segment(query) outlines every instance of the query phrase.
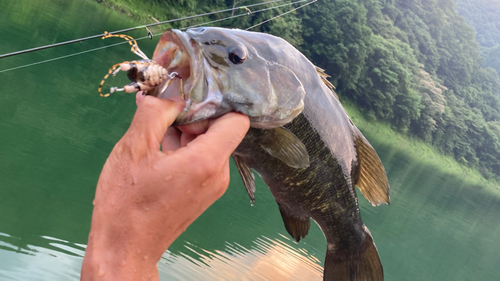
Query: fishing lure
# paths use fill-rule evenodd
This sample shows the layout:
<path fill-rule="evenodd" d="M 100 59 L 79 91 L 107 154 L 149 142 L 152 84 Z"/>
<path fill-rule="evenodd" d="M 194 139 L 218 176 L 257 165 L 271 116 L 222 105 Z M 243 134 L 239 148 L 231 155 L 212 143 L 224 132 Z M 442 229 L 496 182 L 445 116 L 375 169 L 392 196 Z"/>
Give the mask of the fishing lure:
<path fill-rule="evenodd" d="M 100 96 L 107 97 L 116 91 L 123 91 L 127 93 L 133 93 L 139 91 L 147 91 L 153 89 L 163 83 L 168 78 L 170 79 L 163 86 L 165 89 L 169 85 L 174 78 L 180 78 L 177 72 L 168 73 L 166 69 L 154 61 L 148 58 L 139 48 L 135 39 L 129 35 L 117 34 L 115 35 L 105 31 L 102 39 L 113 37 L 117 37 L 125 39 L 131 45 L 131 52 L 142 58 L 142 60 L 126 61 L 113 65 L 104 77 L 101 82 L 98 89 Z M 128 78 L 133 82 L 121 88 L 115 87 L 110 87 L 110 92 L 106 94 L 102 94 L 102 87 L 107 78 L 111 75 L 115 76 L 120 71 L 126 71 Z M 183 90 L 181 78 L 181 92 Z M 183 93 L 180 94 L 184 97 Z"/>

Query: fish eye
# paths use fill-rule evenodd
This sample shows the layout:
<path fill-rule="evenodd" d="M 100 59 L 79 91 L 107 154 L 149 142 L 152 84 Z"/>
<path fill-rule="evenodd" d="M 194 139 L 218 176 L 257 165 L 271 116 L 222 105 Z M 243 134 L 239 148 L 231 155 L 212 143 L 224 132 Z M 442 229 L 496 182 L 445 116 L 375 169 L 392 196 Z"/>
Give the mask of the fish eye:
<path fill-rule="evenodd" d="M 246 58 L 246 54 L 245 50 L 240 47 L 236 47 L 229 52 L 229 59 L 232 63 L 236 64 L 240 64 L 244 62 Z"/>

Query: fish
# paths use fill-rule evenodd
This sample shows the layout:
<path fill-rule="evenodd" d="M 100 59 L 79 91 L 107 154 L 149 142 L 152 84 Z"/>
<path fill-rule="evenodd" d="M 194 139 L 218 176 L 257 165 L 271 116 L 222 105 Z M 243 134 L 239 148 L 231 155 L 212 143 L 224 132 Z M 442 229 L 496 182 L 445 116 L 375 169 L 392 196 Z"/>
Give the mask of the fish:
<path fill-rule="evenodd" d="M 269 188 L 276 201 L 286 230 L 297 243 L 307 236 L 311 219 L 317 223 L 326 237 L 327 244 L 323 280 L 383 280 L 383 267 L 371 234 L 361 219 L 355 185 L 372 205 L 390 204 L 389 185 L 385 170 L 376 152 L 352 121 L 342 106 L 326 73 L 307 59 L 303 54 L 285 40 L 269 34 L 232 29 L 202 27 L 185 30 L 168 30 L 163 33 L 153 54 L 153 61 L 165 68 L 168 73 L 176 73 L 175 78 L 170 79 L 147 93 L 160 98 L 186 100 L 186 107 L 173 124 L 178 126 L 215 118 L 234 111 L 247 115 L 250 120 L 250 129 L 232 156 L 251 201 L 255 202 L 255 173 L 259 175 Z"/>

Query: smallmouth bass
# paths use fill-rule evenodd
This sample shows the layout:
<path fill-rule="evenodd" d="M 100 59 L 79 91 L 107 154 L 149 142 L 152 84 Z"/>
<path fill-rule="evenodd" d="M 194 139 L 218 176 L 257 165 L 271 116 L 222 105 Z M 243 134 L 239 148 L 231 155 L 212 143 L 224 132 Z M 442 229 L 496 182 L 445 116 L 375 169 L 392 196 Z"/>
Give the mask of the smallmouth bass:
<path fill-rule="evenodd" d="M 162 98 L 179 99 L 179 92 L 187 102 L 186 108 L 177 119 L 175 125 L 186 125 L 197 121 L 219 117 L 227 112 L 236 111 L 250 116 L 251 128 L 232 156 L 251 200 L 255 200 L 254 170 L 269 187 L 276 201 L 288 233 L 298 242 L 308 234 L 311 218 L 320 226 L 327 240 L 327 247 L 324 271 L 324 280 L 383 280 L 383 268 L 370 232 L 364 225 L 360 216 L 355 185 L 373 205 L 389 204 L 389 187 L 385 171 L 377 154 L 350 119 L 333 91 L 333 86 L 326 80 L 328 76 L 285 40 L 268 34 L 231 29 L 204 27 L 189 29 L 185 33 L 175 29 L 165 31 L 154 52 L 153 60 L 171 73 L 177 73 L 176 79 L 169 80 L 147 93 Z"/>

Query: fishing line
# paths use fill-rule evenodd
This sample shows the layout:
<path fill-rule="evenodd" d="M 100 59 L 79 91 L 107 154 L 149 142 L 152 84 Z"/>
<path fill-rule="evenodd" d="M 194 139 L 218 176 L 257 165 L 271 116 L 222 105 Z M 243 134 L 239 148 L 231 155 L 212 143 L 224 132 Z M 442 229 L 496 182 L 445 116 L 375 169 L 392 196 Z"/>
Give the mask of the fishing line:
<path fill-rule="evenodd" d="M 92 49 L 67 55 L 42 61 L 37 62 L 25 65 L 12 68 L 8 69 L 2 70 L 0 72 L 1 73 L 9 71 L 27 67 L 36 65 L 61 59 L 70 57 L 95 51 L 103 49 L 120 45 L 124 44 L 128 44 L 128 42 L 124 41 L 126 42 L 123 42 L 112 44 L 105 46 Z M 147 36 L 136 39 L 136 41 L 148 38 L 150 37 Z"/>
<path fill-rule="evenodd" d="M 254 25 L 250 27 L 245 29 L 245 30 L 249 30 L 253 28 L 261 25 L 265 23 L 280 17 L 289 13 L 297 10 L 313 3 L 317 1 L 318 0 L 312 0 L 311 2 L 304 4 L 291 10 L 278 15 L 262 22 Z M 277 5 L 276 9 L 278 7 Z"/>
<path fill-rule="evenodd" d="M 255 11 L 248 11 L 251 13 L 245 13 L 238 15 L 233 16 L 226 18 L 203 23 L 190 26 L 189 27 L 181 28 L 181 30 L 204 25 L 207 24 L 218 22 L 229 19 L 238 17 L 245 16 L 252 14 L 254 14 L 266 11 L 283 7 L 292 5 L 298 3 L 304 2 L 307 1 L 311 1 L 311 0 L 300 0 L 298 1 L 297 1 L 280 5 Z M 316 2 L 318 0 L 312 0 L 313 1 L 311 2 Z"/>
<path fill-rule="evenodd" d="M 128 44 L 128 42 L 121 42 L 119 43 L 111 44 L 106 46 L 100 47 L 63 56 L 42 61 L 3 70 L 0 70 L 0 74 L 1 73 L 27 67 L 54 61 L 61 59 L 83 54 L 108 48 L 124 44 Z M 309 0 L 300 0 L 297 1 L 277 6 L 254 11 L 249 11 L 249 13 L 245 13 L 224 18 L 216 20 L 181 28 L 181 30 L 190 28 L 222 21 L 252 14 L 256 14 L 261 12 L 295 4 L 300 2 L 311 1 Z M 289 13 L 297 10 L 303 7 L 313 3 L 318 0 L 312 0 L 312 1 L 269 19 L 250 27 L 244 30 L 248 30 L 282 16 Z M 152 39 L 152 38 L 148 36 L 137 38 L 136 41 L 139 41 L 147 38 Z M 157 36 L 162 34 L 155 34 L 151 36 Z M 274 2 L 279 2 L 277 1 L 271 1 Z M 119 32 L 118 30 L 114 33 Z M 250 5 L 245 6 L 249 7 Z"/>
<path fill-rule="evenodd" d="M 227 9 L 211 12 L 196 15 L 160 22 L 129 28 L 111 32 L 109 34 L 123 33 L 127 32 L 148 27 L 160 25 L 173 22 L 205 16 L 236 10 L 245 9 L 251 7 L 279 2 L 283 1 L 285 0 L 275 0 L 266 2 L 254 4 Z M 65 45 L 80 42 L 92 39 L 99 38 L 106 34 L 98 34 L 100 35 L 95 35 L 78 39 L 62 42 L 44 46 L 33 48 L 1 55 L 0 54 L 0 59 L 12 56 L 26 53 L 45 49 Z"/>

